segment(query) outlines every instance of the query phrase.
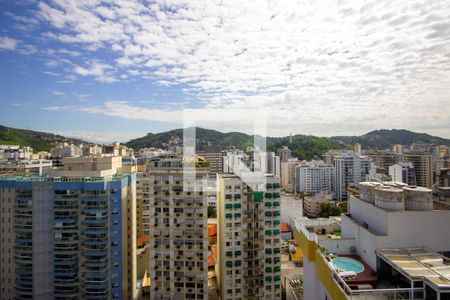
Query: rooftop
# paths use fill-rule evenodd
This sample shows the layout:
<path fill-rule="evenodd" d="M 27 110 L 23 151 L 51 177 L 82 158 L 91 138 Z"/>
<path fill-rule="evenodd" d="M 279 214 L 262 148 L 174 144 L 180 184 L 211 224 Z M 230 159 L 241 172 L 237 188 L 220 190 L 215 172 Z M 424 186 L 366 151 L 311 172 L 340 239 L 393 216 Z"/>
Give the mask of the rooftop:
<path fill-rule="evenodd" d="M 418 248 L 381 249 L 377 249 L 378 256 L 382 258 L 390 265 L 405 276 L 413 280 L 418 279 L 427 281 L 430 285 L 434 285 L 437 289 L 450 289 L 450 260 L 447 258 L 425 247 L 420 247 Z"/>

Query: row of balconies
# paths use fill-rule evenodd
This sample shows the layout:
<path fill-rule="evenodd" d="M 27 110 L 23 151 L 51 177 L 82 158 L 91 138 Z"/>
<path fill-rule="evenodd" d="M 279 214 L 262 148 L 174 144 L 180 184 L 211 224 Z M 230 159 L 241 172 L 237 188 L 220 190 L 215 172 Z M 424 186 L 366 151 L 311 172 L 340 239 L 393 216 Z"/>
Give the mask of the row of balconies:
<path fill-rule="evenodd" d="M 174 260 L 183 262 L 187 260 L 191 261 L 194 260 L 202 262 L 204 257 L 203 252 L 199 252 L 197 253 L 193 252 L 188 255 L 188 253 L 184 253 L 184 255 L 177 255 L 165 254 L 165 255 L 158 253 L 154 253 L 153 255 L 153 259 L 155 260 L 172 261 Z M 201 251 L 204 249 L 199 249 L 196 251 Z"/>
<path fill-rule="evenodd" d="M 171 248 L 176 249 L 180 249 L 197 250 L 203 250 L 204 248 L 203 246 L 185 245 L 175 245 L 175 246 L 159 244 L 155 243 L 153 246 L 154 249 L 162 248 L 167 249 L 171 249 Z"/>
<path fill-rule="evenodd" d="M 192 293 L 198 293 L 202 294 L 204 293 L 204 289 L 186 288 L 177 287 L 176 290 L 177 292 Z M 153 290 L 156 292 L 157 291 L 164 291 L 164 290 L 168 292 L 172 291 L 172 288 L 170 287 L 166 287 L 165 289 L 162 287 L 161 286 L 163 285 L 161 281 L 160 282 L 156 282 L 155 285 L 152 289 Z M 184 295 L 180 295 L 180 298 L 181 296 L 184 300 Z M 188 299 L 196 299 L 194 298 L 185 298 Z"/>
<path fill-rule="evenodd" d="M 168 269 L 167 266 L 154 265 L 156 266 L 152 267 L 155 269 L 153 270 L 162 270 L 166 271 L 170 270 L 174 271 L 174 270 L 178 271 L 182 271 L 199 272 L 203 272 L 205 269 L 202 267 L 198 267 L 186 266 L 182 267 L 178 266 L 173 266 Z"/>

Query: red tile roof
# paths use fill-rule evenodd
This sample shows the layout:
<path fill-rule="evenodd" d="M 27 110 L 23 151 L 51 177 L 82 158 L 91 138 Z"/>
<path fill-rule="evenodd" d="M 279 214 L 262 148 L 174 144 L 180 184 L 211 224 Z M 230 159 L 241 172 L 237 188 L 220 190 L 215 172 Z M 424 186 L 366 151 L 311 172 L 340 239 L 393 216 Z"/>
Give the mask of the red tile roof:
<path fill-rule="evenodd" d="M 208 237 L 211 237 L 217 235 L 217 224 L 208 224 Z"/>
<path fill-rule="evenodd" d="M 291 232 L 291 228 L 290 228 L 289 224 L 285 223 L 281 223 L 280 226 L 281 232 Z"/>
<path fill-rule="evenodd" d="M 149 236 L 147 235 L 141 235 L 140 237 L 139 235 L 137 242 L 138 248 L 142 247 L 149 242 Z"/>

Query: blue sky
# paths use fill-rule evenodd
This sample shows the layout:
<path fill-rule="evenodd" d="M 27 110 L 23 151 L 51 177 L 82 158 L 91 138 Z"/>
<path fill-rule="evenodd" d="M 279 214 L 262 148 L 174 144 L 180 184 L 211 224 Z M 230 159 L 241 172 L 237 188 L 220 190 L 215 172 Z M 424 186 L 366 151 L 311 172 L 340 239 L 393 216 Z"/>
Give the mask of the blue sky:
<path fill-rule="evenodd" d="M 212 1 L 104 1 L 98 0 L 0 1 L 0 124 L 16 127 L 55 132 L 102 142 L 117 140 L 123 141 L 151 132 L 158 132 L 179 127 L 195 119 L 198 125 L 225 131 L 236 130 L 251 132 L 254 120 L 265 118 L 267 134 L 276 136 L 300 133 L 326 136 L 335 135 L 360 134 L 379 128 L 404 128 L 450 138 L 450 102 L 448 90 L 450 75 L 450 3 L 446 1 L 331 1 L 326 6 L 314 1 L 224 1 L 219 4 Z"/>

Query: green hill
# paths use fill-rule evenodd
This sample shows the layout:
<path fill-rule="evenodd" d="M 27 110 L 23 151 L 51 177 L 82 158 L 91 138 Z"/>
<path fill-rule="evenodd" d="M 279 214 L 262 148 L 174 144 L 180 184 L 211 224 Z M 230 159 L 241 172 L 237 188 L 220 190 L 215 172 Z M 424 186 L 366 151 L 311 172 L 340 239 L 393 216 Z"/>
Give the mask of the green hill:
<path fill-rule="evenodd" d="M 0 144 L 27 146 L 32 147 L 35 152 L 40 151 L 49 151 L 51 147 L 57 143 L 66 142 L 77 144 L 87 143 L 81 140 L 72 138 L 68 138 L 63 136 L 50 133 L 28 130 L 12 128 L 0 125 Z"/>
<path fill-rule="evenodd" d="M 292 151 L 294 156 L 304 159 L 311 159 L 315 156 L 320 156 L 330 149 L 337 149 L 348 148 L 351 146 L 344 144 L 335 142 L 326 138 L 311 136 L 299 135 L 295 135 L 291 145 L 289 142 L 289 137 L 267 137 L 267 146 L 268 150 L 273 151 L 286 144 Z M 201 128 L 196 128 L 196 138 L 198 144 L 210 144 L 215 145 L 222 149 L 234 147 L 241 149 L 245 149 L 249 146 L 253 146 L 253 136 L 243 133 L 235 132 L 223 133 L 218 131 Z M 170 131 L 156 134 L 150 133 L 143 137 L 131 140 L 124 144 L 136 150 L 146 147 L 163 147 L 167 146 L 170 140 L 176 138 L 183 139 L 183 129 L 176 129 Z"/>
<path fill-rule="evenodd" d="M 373 131 L 361 136 L 343 136 L 331 137 L 330 139 L 338 143 L 351 144 L 360 143 L 364 149 L 390 149 L 395 144 L 401 144 L 407 146 L 409 146 L 414 143 L 423 143 L 439 145 L 445 145 L 450 146 L 450 140 L 434 136 L 424 133 L 418 133 L 402 129 L 393 129 L 389 130 L 383 129 Z"/>

